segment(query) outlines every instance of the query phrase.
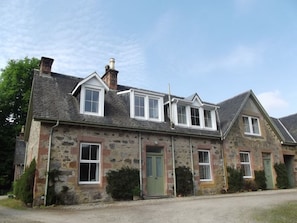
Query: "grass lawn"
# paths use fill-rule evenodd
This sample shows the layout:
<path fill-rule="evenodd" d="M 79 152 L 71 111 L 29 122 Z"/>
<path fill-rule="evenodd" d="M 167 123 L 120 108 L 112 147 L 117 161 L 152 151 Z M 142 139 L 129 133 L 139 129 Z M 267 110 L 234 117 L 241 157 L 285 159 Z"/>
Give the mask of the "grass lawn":
<path fill-rule="evenodd" d="M 0 205 L 3 206 L 15 209 L 22 210 L 26 209 L 26 207 L 22 201 L 14 199 L 6 198 L 5 199 L 1 199 L 0 201 Z"/>
<path fill-rule="evenodd" d="M 295 223 L 297 220 L 297 201 L 293 202 L 289 202 L 285 204 L 279 205 L 271 209 L 264 210 L 260 210 L 254 215 L 254 219 L 258 222 L 273 223 Z"/>

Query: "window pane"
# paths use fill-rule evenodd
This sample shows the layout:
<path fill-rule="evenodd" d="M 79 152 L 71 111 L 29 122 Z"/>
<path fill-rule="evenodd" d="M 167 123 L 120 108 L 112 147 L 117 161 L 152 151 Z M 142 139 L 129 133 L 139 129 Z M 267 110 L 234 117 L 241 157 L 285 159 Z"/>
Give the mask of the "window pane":
<path fill-rule="evenodd" d="M 205 165 L 201 166 L 203 165 L 199 166 L 199 169 L 200 179 L 211 179 L 210 174 L 210 166 Z"/>
<path fill-rule="evenodd" d="M 249 162 L 249 158 L 247 153 L 240 153 L 240 161 L 243 162 Z"/>
<path fill-rule="evenodd" d="M 92 91 L 90 90 L 86 90 L 85 95 L 85 100 L 91 101 L 92 99 Z"/>
<path fill-rule="evenodd" d="M 88 112 L 98 113 L 99 97 L 99 91 L 91 90 L 87 89 L 85 92 L 85 111 Z"/>
<path fill-rule="evenodd" d="M 90 177 L 89 181 L 98 181 L 98 177 L 99 165 L 96 163 L 91 163 L 90 166 Z"/>
<path fill-rule="evenodd" d="M 93 101 L 95 102 L 92 103 L 92 106 L 91 111 L 95 113 L 99 112 L 98 111 L 98 102 Z"/>
<path fill-rule="evenodd" d="M 144 97 L 139 96 L 135 96 L 135 116 L 144 117 Z"/>
<path fill-rule="evenodd" d="M 243 117 L 244 128 L 244 132 L 246 133 L 250 133 L 251 132 L 250 129 L 249 125 L 249 121 L 248 117 Z"/>
<path fill-rule="evenodd" d="M 191 121 L 192 125 L 200 126 L 199 111 L 199 109 L 195 108 L 191 108 Z"/>
<path fill-rule="evenodd" d="M 207 151 L 199 151 L 199 163 L 209 163 L 209 155 Z"/>
<path fill-rule="evenodd" d="M 210 110 L 204 110 L 204 115 L 205 127 L 207 127 L 211 128 L 212 127 L 211 112 Z"/>
<path fill-rule="evenodd" d="M 259 130 L 258 119 L 254 118 L 252 118 L 252 123 L 253 133 L 255 134 L 259 134 L 260 133 Z"/>
<path fill-rule="evenodd" d="M 157 177 L 162 177 L 163 175 L 163 165 L 162 158 L 160 157 L 156 157 L 156 171 Z"/>
<path fill-rule="evenodd" d="M 84 144 L 82 145 L 81 158 L 83 160 L 89 160 L 89 145 L 88 144 Z"/>
<path fill-rule="evenodd" d="M 98 157 L 99 153 L 98 155 L 99 150 L 98 152 L 99 148 L 99 146 L 97 145 L 92 145 L 91 148 L 91 160 L 98 160 L 99 156 Z"/>
<path fill-rule="evenodd" d="M 152 157 L 147 157 L 146 160 L 146 169 L 147 177 L 151 177 L 152 175 Z"/>
<path fill-rule="evenodd" d="M 89 164 L 87 163 L 81 163 L 80 166 L 80 181 L 89 181 L 88 178 L 89 168 Z"/>
<path fill-rule="evenodd" d="M 99 92 L 97 91 L 93 91 L 92 90 L 93 94 L 92 100 L 97 102 L 99 99 Z"/>
<path fill-rule="evenodd" d="M 149 118 L 155 118 L 157 119 L 159 115 L 158 112 L 158 100 L 156 99 L 151 99 L 150 97 L 149 102 Z"/>
<path fill-rule="evenodd" d="M 242 164 L 241 166 L 243 171 L 243 175 L 246 176 L 251 176 L 251 174 L 250 165 L 248 164 Z"/>
<path fill-rule="evenodd" d="M 184 106 L 179 106 L 177 107 L 178 119 L 178 123 L 183 124 L 187 124 L 186 115 L 186 107 Z"/>

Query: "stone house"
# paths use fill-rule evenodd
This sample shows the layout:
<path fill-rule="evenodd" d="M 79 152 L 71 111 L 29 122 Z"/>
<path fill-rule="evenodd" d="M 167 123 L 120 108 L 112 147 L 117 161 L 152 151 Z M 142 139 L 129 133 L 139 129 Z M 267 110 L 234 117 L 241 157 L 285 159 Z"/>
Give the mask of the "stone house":
<path fill-rule="evenodd" d="M 296 143 L 289 131 L 295 131 L 294 126 L 285 127 L 287 119 L 276 119 L 270 118 L 254 95 L 252 90 L 218 104 L 203 102 L 197 93 L 185 98 L 148 90 L 119 85 L 117 81 L 118 72 L 115 68 L 115 62 L 113 58 L 105 68 L 105 74 L 101 77 L 95 72 L 85 78 L 74 77 L 52 72 L 51 67 L 54 59 L 42 57 L 39 70 L 35 70 L 25 132 L 26 150 L 25 164 L 28 165 L 35 158 L 37 165 L 34 188 L 34 201 L 37 206 L 48 192 L 49 179 L 47 173 L 53 170 L 60 170 L 59 180 L 55 183 L 55 191 L 60 193 L 66 186 L 72 198 L 70 203 L 92 202 L 106 198 L 106 172 L 126 166 L 140 169 L 140 186 L 144 196 L 176 196 L 175 185 L 175 168 L 179 166 L 188 166 L 193 174 L 193 182 L 195 186 L 195 194 L 215 194 L 228 187 L 226 172 L 226 166 L 243 167 L 245 171 L 245 178 L 253 179 L 253 170 L 265 169 L 266 176 L 271 181 L 270 188 L 275 188 L 275 175 L 272 164 L 276 162 L 286 162 L 292 173 L 291 186 L 295 186 L 295 164 L 294 160 Z"/>

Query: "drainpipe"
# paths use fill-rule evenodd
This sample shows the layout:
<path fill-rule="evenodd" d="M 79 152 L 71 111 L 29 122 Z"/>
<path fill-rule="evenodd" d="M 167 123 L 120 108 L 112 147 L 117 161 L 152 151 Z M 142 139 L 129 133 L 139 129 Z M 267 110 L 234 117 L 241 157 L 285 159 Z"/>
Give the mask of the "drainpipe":
<path fill-rule="evenodd" d="M 192 176 L 193 192 L 194 197 L 196 193 L 196 192 L 195 188 L 196 189 L 195 185 L 194 176 L 194 165 L 193 158 L 193 154 L 192 141 L 190 136 L 189 141 L 190 154 L 191 162 Z"/>
<path fill-rule="evenodd" d="M 174 190 L 174 197 L 176 197 L 176 182 L 175 167 L 175 159 L 174 144 L 174 138 L 175 137 L 171 136 L 172 150 L 172 160 L 173 164 L 172 162 L 173 170 L 173 174 Z"/>
<path fill-rule="evenodd" d="M 47 198 L 48 189 L 49 177 L 50 160 L 51 152 L 52 137 L 53 133 L 53 129 L 59 125 L 59 121 L 58 119 L 55 125 L 51 127 L 49 137 L 48 154 L 47 164 L 46 175 L 45 189 L 44 202 L 44 206 L 46 206 Z"/>
<path fill-rule="evenodd" d="M 139 132 L 138 135 L 139 151 L 139 174 L 140 190 L 140 195 L 142 198 L 143 194 L 143 190 L 142 177 L 142 147 L 141 132 Z"/>

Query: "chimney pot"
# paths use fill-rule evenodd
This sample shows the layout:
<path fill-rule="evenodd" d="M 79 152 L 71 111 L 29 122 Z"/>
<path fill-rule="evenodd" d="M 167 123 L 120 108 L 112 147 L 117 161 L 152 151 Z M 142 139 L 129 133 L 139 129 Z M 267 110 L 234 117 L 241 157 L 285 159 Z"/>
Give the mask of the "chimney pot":
<path fill-rule="evenodd" d="M 109 68 L 113 70 L 115 69 L 115 59 L 114 58 L 110 58 L 110 61 Z"/>
<path fill-rule="evenodd" d="M 40 63 L 40 74 L 49 74 L 51 73 L 51 69 L 54 59 L 45 57 L 42 57 Z"/>

